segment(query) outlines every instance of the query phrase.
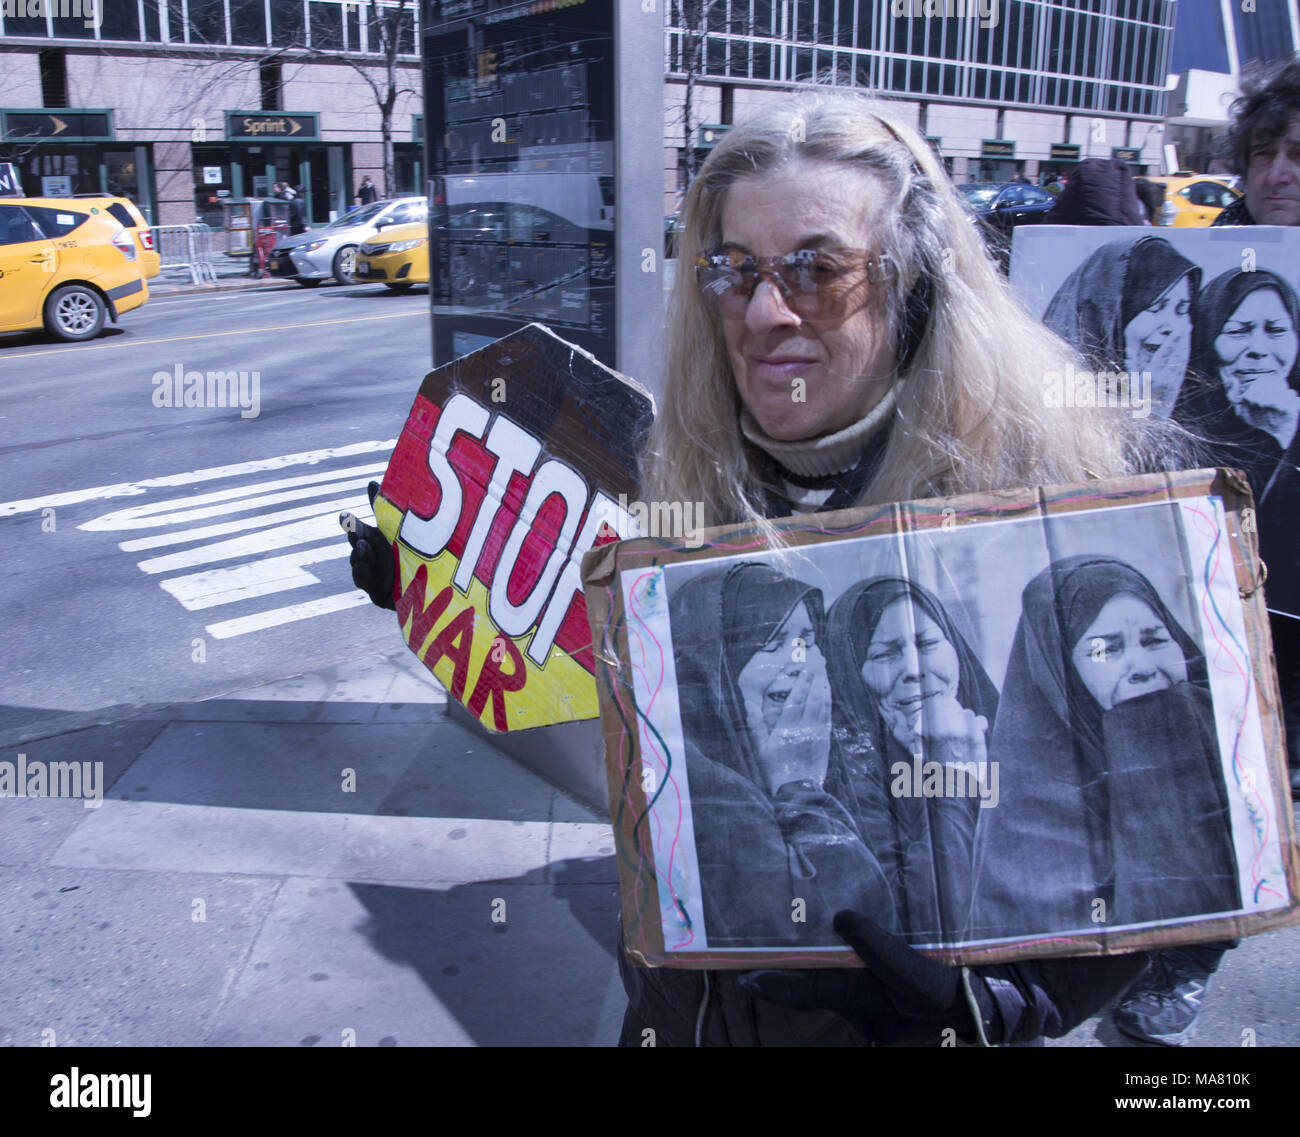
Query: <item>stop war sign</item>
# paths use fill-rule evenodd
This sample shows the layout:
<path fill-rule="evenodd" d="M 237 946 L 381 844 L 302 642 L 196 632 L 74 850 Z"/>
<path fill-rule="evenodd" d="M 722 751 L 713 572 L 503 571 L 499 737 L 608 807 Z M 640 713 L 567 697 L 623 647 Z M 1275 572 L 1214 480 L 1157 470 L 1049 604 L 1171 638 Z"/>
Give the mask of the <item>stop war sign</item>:
<path fill-rule="evenodd" d="M 509 731 L 598 716 L 591 637 L 580 573 L 582 555 L 596 545 L 636 534 L 635 522 L 620 504 L 636 494 L 637 458 L 655 412 L 649 393 L 535 323 L 426 375 L 386 471 L 375 505 L 377 524 L 393 545 L 396 562 L 394 597 L 404 640 L 446 688 L 492 731 Z"/>

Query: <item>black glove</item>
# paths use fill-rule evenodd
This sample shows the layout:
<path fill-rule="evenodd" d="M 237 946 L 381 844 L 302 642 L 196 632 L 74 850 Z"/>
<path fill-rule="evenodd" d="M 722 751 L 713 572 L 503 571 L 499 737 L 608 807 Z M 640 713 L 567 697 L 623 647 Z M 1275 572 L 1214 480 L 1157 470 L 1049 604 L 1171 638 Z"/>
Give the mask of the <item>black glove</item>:
<path fill-rule="evenodd" d="M 340 522 L 346 530 L 352 548 L 350 562 L 354 584 L 368 594 L 373 603 L 380 607 L 395 611 L 393 596 L 394 578 L 393 547 L 379 529 L 361 522 L 350 513 L 340 515 Z M 368 484 L 368 494 L 372 508 L 380 487 L 378 482 L 373 481 Z"/>
<path fill-rule="evenodd" d="M 888 1045 L 912 1042 L 940 1045 L 954 1037 L 972 1043 L 979 1036 L 962 981 L 960 968 L 935 963 L 857 912 L 841 911 L 834 919 L 834 929 L 867 965 L 869 970 L 786 970 L 749 972 L 737 980 L 752 995 L 800 1010 L 830 1010 L 847 1020 L 867 1042 Z M 989 1042 L 1001 1031 L 993 997 L 980 978 L 972 971 L 971 984 Z"/>

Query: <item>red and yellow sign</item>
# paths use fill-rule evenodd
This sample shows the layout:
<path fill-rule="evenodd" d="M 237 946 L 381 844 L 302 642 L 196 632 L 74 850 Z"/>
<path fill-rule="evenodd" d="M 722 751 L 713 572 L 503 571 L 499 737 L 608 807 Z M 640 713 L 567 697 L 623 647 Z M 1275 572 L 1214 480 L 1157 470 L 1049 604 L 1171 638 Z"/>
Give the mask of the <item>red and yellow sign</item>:
<path fill-rule="evenodd" d="M 581 556 L 594 545 L 632 534 L 633 526 L 617 499 L 635 494 L 636 455 L 653 416 L 653 402 L 642 390 L 535 324 L 427 375 L 399 439 L 374 506 L 378 526 L 396 547 L 395 602 L 405 641 L 449 692 L 492 731 L 510 731 L 598 716 L 591 637 L 580 573 Z"/>

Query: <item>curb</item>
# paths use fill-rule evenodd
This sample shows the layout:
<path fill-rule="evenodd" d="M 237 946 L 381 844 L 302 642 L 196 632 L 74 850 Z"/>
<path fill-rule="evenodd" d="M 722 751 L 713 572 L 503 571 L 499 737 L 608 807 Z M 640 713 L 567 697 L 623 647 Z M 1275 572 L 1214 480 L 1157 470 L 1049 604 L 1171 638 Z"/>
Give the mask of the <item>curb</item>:
<path fill-rule="evenodd" d="M 100 726 L 106 726 L 156 712 L 174 704 L 115 704 L 97 710 L 84 712 L 69 712 L 43 719 L 27 726 L 14 728 L 0 733 L 0 750 L 6 750 L 32 742 L 78 732 Z"/>
<path fill-rule="evenodd" d="M 193 294 L 276 288 L 284 288 L 293 283 L 291 280 L 277 279 L 257 279 L 249 278 L 240 282 L 191 285 L 193 284 L 182 284 L 175 287 L 166 286 L 150 288 L 150 298 L 157 296 L 172 296 Z"/>

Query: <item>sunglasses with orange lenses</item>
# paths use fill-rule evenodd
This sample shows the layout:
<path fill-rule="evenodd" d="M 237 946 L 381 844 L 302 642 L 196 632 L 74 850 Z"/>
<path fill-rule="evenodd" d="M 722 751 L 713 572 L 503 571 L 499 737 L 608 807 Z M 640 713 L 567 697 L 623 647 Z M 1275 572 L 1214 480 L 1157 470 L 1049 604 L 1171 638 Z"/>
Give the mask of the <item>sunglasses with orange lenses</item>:
<path fill-rule="evenodd" d="M 761 279 L 770 275 L 790 311 L 804 319 L 836 319 L 846 315 L 849 302 L 862 283 L 879 284 L 888 278 L 890 266 L 888 254 L 876 254 L 863 250 L 838 250 L 804 249 L 773 257 L 759 258 L 741 250 L 729 250 L 696 258 L 695 269 L 697 282 L 704 297 L 724 317 L 741 319 Z"/>

